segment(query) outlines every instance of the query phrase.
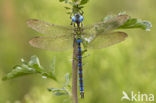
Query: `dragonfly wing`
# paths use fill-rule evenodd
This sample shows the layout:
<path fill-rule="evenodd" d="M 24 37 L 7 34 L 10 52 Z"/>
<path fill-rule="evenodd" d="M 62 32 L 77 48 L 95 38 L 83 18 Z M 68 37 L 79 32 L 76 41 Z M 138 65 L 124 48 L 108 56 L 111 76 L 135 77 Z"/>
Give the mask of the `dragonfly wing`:
<path fill-rule="evenodd" d="M 124 40 L 125 40 L 125 39 L 128 35 L 126 33 L 122 32 L 114 32 L 112 33 L 102 34 L 95 37 L 93 37 L 87 40 L 88 39 L 86 39 L 88 42 L 88 48 L 94 48 L 98 49 L 108 47 L 115 44 L 119 43 Z"/>
<path fill-rule="evenodd" d="M 34 30 L 42 34 L 46 34 L 52 36 L 58 36 L 65 35 L 69 35 L 74 32 L 73 31 L 73 30 L 74 29 L 63 26 L 52 24 L 46 22 L 36 19 L 29 19 L 31 20 L 27 20 L 27 25 Z"/>
<path fill-rule="evenodd" d="M 86 34 L 86 38 L 88 36 L 89 37 L 94 35 L 94 36 L 99 34 L 106 33 L 107 33 L 118 28 L 126 22 L 129 18 L 129 16 L 127 15 L 120 15 L 116 16 L 104 21 L 105 22 L 101 22 L 88 27 L 84 27 L 84 37 Z"/>
<path fill-rule="evenodd" d="M 72 35 L 71 37 L 65 36 L 56 37 L 44 36 L 38 36 L 40 37 L 36 37 L 29 41 L 30 45 L 32 45 L 34 47 L 48 50 L 55 51 L 61 51 L 66 50 L 72 48 L 72 41 L 73 43 L 72 39 Z"/>

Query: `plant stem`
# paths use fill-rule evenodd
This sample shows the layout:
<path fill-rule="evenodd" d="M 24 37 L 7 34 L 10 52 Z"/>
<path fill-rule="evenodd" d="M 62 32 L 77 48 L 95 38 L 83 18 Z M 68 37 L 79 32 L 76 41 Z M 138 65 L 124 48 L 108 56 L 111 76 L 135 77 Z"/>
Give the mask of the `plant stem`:
<path fill-rule="evenodd" d="M 73 103 L 78 103 L 77 90 L 77 60 L 75 59 L 77 56 L 77 47 L 75 35 L 74 34 L 73 41 L 73 57 L 72 70 L 72 93 L 73 99 Z"/>

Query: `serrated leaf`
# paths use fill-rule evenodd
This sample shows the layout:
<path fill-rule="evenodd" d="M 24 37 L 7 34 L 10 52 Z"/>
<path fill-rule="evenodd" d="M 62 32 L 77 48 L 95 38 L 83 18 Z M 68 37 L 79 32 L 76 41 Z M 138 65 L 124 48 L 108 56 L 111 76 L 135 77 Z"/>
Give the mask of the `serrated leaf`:
<path fill-rule="evenodd" d="M 14 66 L 12 71 L 2 78 L 2 80 L 6 80 L 15 78 L 17 77 L 26 75 L 31 74 L 36 74 L 38 73 L 42 75 L 42 77 L 50 78 L 56 80 L 56 78 L 52 72 L 53 71 L 47 72 L 46 72 L 40 64 L 39 60 L 37 56 L 32 56 L 30 60 L 27 62 L 23 59 L 21 59 L 22 64 L 20 65 L 18 65 Z"/>
<path fill-rule="evenodd" d="M 80 5 L 84 5 L 84 4 L 88 3 L 89 0 L 81 0 Z"/>
<path fill-rule="evenodd" d="M 131 18 L 126 22 L 124 22 L 126 23 L 119 27 L 121 29 L 126 29 L 135 28 L 139 28 L 147 31 L 151 31 L 150 30 L 152 26 L 152 24 L 148 21 L 135 18 Z"/>
<path fill-rule="evenodd" d="M 30 67 L 29 66 L 25 68 L 26 67 L 20 66 L 16 66 L 12 68 L 14 69 L 13 70 L 1 79 L 4 80 L 6 80 L 15 78 L 21 76 L 30 74 L 37 73 L 36 70 Z"/>
<path fill-rule="evenodd" d="M 135 18 L 130 18 L 129 16 L 129 18 L 124 24 L 119 27 L 119 29 L 126 29 L 139 28 L 147 31 L 151 31 L 150 30 L 152 26 L 152 24 L 148 21 Z M 117 15 L 109 15 L 111 16 L 106 16 L 103 21 L 105 22 L 109 20 L 110 20 L 115 17 Z M 122 15 L 127 15 L 126 12 L 120 12 L 117 16 Z"/>

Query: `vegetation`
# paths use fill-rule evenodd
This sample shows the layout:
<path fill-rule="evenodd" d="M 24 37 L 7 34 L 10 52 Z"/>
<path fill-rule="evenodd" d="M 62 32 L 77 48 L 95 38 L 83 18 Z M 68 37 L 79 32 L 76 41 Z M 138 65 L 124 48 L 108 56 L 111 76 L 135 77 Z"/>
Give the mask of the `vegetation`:
<path fill-rule="evenodd" d="M 155 60 L 154 55 L 154 49 L 150 51 L 148 49 L 149 46 L 144 45 L 145 43 L 152 44 L 149 48 L 154 48 L 154 41 L 150 42 L 148 41 L 153 39 L 148 34 L 148 37 L 144 36 L 136 35 L 132 40 L 125 44 L 123 43 L 113 47 L 103 50 L 97 50 L 94 52 L 91 51 L 91 56 L 89 56 L 85 62 L 88 62 L 87 67 L 85 67 L 85 77 L 86 99 L 81 101 L 87 103 L 93 102 L 104 103 L 113 102 L 116 100 L 120 103 L 120 99 L 122 95 L 122 90 L 128 89 L 129 92 L 130 90 L 145 92 L 147 91 L 146 87 L 151 89 L 147 92 L 152 92 L 154 88 L 153 80 L 154 72 L 154 65 Z M 35 102 L 40 103 L 47 102 L 61 102 L 64 100 L 67 102 L 71 101 L 69 96 L 72 96 L 71 89 L 71 74 L 66 72 L 71 72 L 70 68 L 71 62 L 65 62 L 69 60 L 64 59 L 67 55 L 71 57 L 71 52 L 56 53 L 54 52 L 52 53 L 44 51 L 39 52 L 33 48 L 30 48 L 26 43 L 27 48 L 23 48 L 23 46 L 17 51 L 19 44 L 16 47 L 13 43 L 13 47 L 11 44 L 15 39 L 19 39 L 18 43 L 22 45 L 26 44 L 21 40 L 23 40 L 26 42 L 25 38 L 18 36 L 13 39 L 3 36 L 4 40 L 9 40 L 8 45 L 12 50 L 2 47 L 2 54 L 1 52 L 2 58 L 6 58 L 3 62 L 1 71 L 6 72 L 4 68 L 9 68 L 13 63 L 17 63 L 17 59 L 24 55 L 25 56 L 29 56 L 32 54 L 41 55 L 41 60 L 45 66 L 44 69 L 41 65 L 37 56 L 32 56 L 30 60 L 27 62 L 23 59 L 21 59 L 22 64 L 14 66 L 12 71 L 2 78 L 3 80 L 7 80 L 26 75 L 31 74 L 40 74 L 44 78 L 48 78 L 44 80 L 46 81 L 40 80 L 45 85 L 42 87 L 42 83 L 32 84 L 28 85 L 27 83 L 32 82 L 39 79 L 31 75 L 29 79 L 25 78 L 20 79 L 17 84 L 17 80 L 12 80 L 16 84 L 12 87 L 6 86 L 4 87 L 10 89 L 5 89 L 1 92 L 7 94 L 14 97 L 9 98 L 6 95 L 7 101 L 13 101 L 20 99 L 19 103 L 20 102 L 32 103 Z M 123 29 L 140 28 L 144 30 L 149 31 L 152 26 L 150 22 L 130 17 L 128 21 L 117 29 Z M 79 11 L 83 12 L 82 10 L 84 5 L 88 3 L 88 0 L 74 0 L 70 1 L 66 0 L 58 0 L 60 1 L 70 5 L 70 7 L 66 6 L 67 14 L 73 15 L 75 13 Z M 16 30 L 12 30 L 12 25 L 7 25 L 5 20 L 2 31 L 3 33 L 5 29 L 9 32 L 5 34 L 11 34 L 15 35 L 21 32 L 23 33 L 22 35 L 28 40 L 29 36 L 25 35 L 26 31 L 32 33 L 32 31 L 29 31 L 25 26 L 20 29 L 25 31 L 21 31 L 16 28 L 17 24 L 14 28 Z M 34 94 L 38 93 L 33 91 L 37 89 L 35 88 L 45 88 L 49 87 L 49 82 L 52 82 L 51 86 L 59 88 L 49 88 L 48 90 L 57 96 L 66 95 L 60 99 L 55 98 L 57 97 L 52 97 L 46 93 L 45 89 L 37 95 Z M 13 92 L 8 90 L 14 90 L 14 88 L 18 90 L 15 86 L 24 85 L 23 79 L 27 80 L 26 81 L 26 87 L 19 91 L 19 95 L 13 96 Z M 44 10 L 44 8 L 35 9 L 31 7 L 32 11 L 29 11 L 27 6 L 25 9 L 29 14 L 24 14 L 19 11 L 19 15 L 36 17 L 33 14 L 34 10 Z M 44 57 L 50 55 L 54 58 L 49 69 L 47 69 L 49 64 L 46 57 Z M 107 16 L 103 19 L 104 21 L 109 19 L 117 15 L 110 15 L 112 16 Z M 11 20 L 7 18 L 7 14 L 3 16 L 14 24 L 15 22 L 11 16 Z M 144 79 L 146 80 L 141 82 L 139 78 L 145 78 L 147 75 L 149 79 Z M 22 91 L 28 87 L 30 92 Z M 10 54 L 5 57 L 3 56 L 6 52 Z M 1 102 L 6 102 L 6 99 L 0 99 Z M 30 1 L 23 4 L 29 4 L 34 3 Z M 42 7 L 41 3 L 37 3 L 38 7 Z M 43 99 L 39 96 L 45 96 L 43 100 L 36 100 L 39 99 Z M 137 32 L 143 33 L 142 31 L 133 30 Z M 114 100 L 110 99 L 112 95 L 115 99 Z M 135 33 L 129 30 L 127 32 L 133 33 Z M 17 55 L 13 57 L 12 53 L 15 54 Z M 57 11 L 53 10 L 55 15 Z M 64 74 L 65 76 L 65 82 L 64 80 L 64 76 L 61 75 Z M 20 24 L 23 20 L 19 20 Z M 20 56 L 17 52 L 21 52 Z M 4 82 L 0 82 L 2 86 Z M 23 49 L 27 51 L 22 52 Z M 7 42 L 2 40 L 3 43 Z M 29 49 L 34 51 L 30 52 Z M 88 11 L 84 11 L 85 14 Z M 57 16 L 55 20 L 56 24 Z M 141 36 L 143 40 L 139 38 Z M 149 52 L 145 53 L 145 51 L 149 51 Z M 57 70 L 54 70 L 56 66 Z M 13 5 L 10 1 L 9 3 Z M 62 15 L 64 17 L 62 12 L 61 16 Z M 7 63 L 7 59 L 9 60 Z M 31 81 L 29 80 L 31 77 Z M 18 38 L 21 37 L 22 39 Z M 9 65 L 6 64 L 9 63 Z M 11 83 L 11 81 L 8 82 Z"/>

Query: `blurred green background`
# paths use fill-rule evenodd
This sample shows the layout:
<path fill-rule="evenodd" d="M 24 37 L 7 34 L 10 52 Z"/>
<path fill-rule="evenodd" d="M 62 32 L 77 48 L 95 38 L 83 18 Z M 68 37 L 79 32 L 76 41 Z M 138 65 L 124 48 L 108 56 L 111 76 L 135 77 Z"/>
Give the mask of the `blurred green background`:
<path fill-rule="evenodd" d="M 78 99 L 82 103 L 125 103 L 127 101 L 121 102 L 122 91 L 126 91 L 130 95 L 131 91 L 144 93 L 149 94 L 151 93 L 156 95 L 156 39 L 156 28 L 155 30 L 156 22 L 156 14 L 155 12 L 156 8 L 155 3 L 156 5 L 156 0 L 90 0 L 90 2 L 85 6 L 84 11 L 85 12 L 84 17 L 85 18 L 84 23 L 86 25 L 94 23 L 100 21 L 104 17 L 111 14 L 116 14 L 122 11 L 126 11 L 130 16 L 147 20 L 152 21 L 153 27 L 150 32 L 143 31 L 138 29 L 123 30 L 129 34 L 129 37 L 123 42 L 105 49 L 97 50 L 90 50 L 87 52 L 91 55 L 84 60 L 83 60 L 86 65 L 84 67 L 84 76 L 85 98 L 84 100 Z M 59 0 L 1 0 L 0 3 L 0 78 L 7 74 L 6 73 L 10 72 L 15 64 L 20 64 L 20 59 L 23 58 L 27 60 L 33 55 L 37 55 L 40 59 L 41 63 L 45 68 L 49 68 L 53 57 L 56 57 L 56 74 L 59 80 L 59 83 L 54 82 L 53 80 L 47 79 L 42 79 L 40 75 L 31 75 L 18 78 L 6 81 L 0 80 L 0 103 L 61 103 L 65 102 L 69 103 L 65 96 L 59 97 L 51 95 L 51 93 L 47 91 L 47 87 L 54 87 L 61 88 L 64 81 L 64 76 L 67 72 L 71 72 L 72 49 L 68 51 L 64 52 L 52 52 L 31 47 L 28 43 L 30 39 L 39 33 L 32 30 L 27 27 L 25 21 L 30 18 L 34 18 L 39 19 L 50 22 L 56 24 L 69 25 L 71 21 L 64 8 L 64 4 L 59 2 Z"/>

